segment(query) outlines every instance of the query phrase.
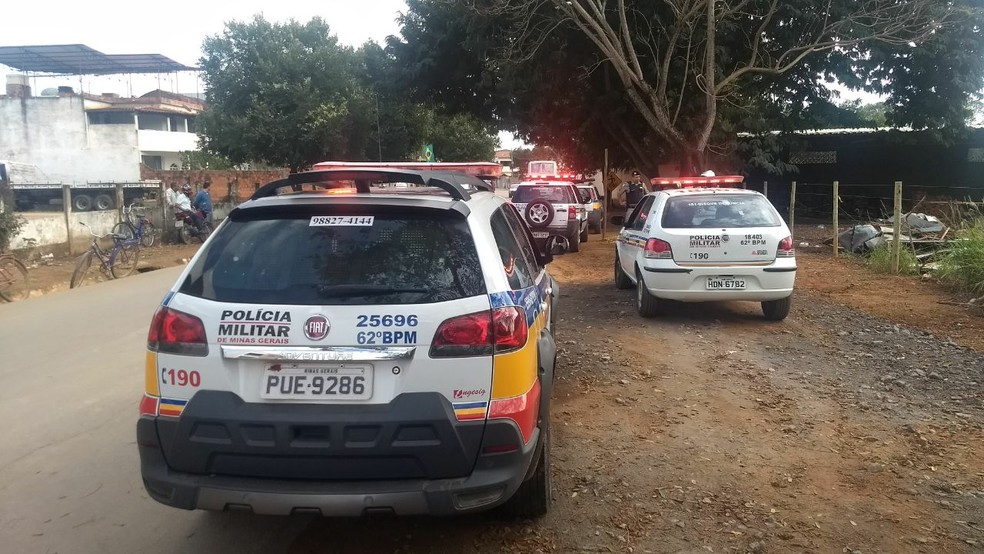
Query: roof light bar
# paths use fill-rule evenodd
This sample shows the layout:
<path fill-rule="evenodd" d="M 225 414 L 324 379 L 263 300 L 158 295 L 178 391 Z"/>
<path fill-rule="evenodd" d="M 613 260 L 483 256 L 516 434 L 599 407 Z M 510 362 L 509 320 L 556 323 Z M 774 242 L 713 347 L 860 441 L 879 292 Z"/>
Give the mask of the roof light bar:
<path fill-rule="evenodd" d="M 666 178 L 655 178 L 651 179 L 651 184 L 655 186 L 666 187 L 689 188 L 708 187 L 732 184 L 739 184 L 744 182 L 744 176 L 737 175 L 731 176 L 709 177 Z"/>

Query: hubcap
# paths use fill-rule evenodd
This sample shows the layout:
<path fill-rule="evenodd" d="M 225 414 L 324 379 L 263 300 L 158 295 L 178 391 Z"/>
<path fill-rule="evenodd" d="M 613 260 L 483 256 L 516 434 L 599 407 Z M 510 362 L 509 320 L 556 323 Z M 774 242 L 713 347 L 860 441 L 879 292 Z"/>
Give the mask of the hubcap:
<path fill-rule="evenodd" d="M 535 205 L 530 210 L 530 218 L 536 223 L 542 223 L 546 221 L 548 213 L 545 207 L 541 205 Z"/>

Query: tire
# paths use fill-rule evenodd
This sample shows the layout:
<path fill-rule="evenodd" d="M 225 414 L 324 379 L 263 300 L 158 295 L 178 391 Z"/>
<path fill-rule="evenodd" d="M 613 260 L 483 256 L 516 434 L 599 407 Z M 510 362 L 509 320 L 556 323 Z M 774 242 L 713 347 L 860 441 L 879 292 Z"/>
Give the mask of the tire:
<path fill-rule="evenodd" d="M 585 243 L 588 241 L 589 235 L 589 230 L 587 224 L 584 229 L 580 234 L 580 241 Z"/>
<path fill-rule="evenodd" d="M 30 280 L 27 268 L 18 260 L 11 256 L 5 256 L 0 259 L 0 298 L 7 302 L 12 302 L 25 299 L 29 297 L 31 288 L 30 284 Z"/>
<path fill-rule="evenodd" d="M 70 288 L 77 288 L 83 285 L 91 267 L 93 255 L 90 250 L 78 258 L 75 269 L 72 275 L 70 283 Z"/>
<path fill-rule="evenodd" d="M 599 223 L 595 223 L 597 224 L 589 224 L 589 229 L 592 234 L 600 234 L 602 230 L 601 228 L 601 224 Z"/>
<path fill-rule="evenodd" d="M 789 314 L 791 306 L 791 296 L 782 299 L 770 301 L 764 301 L 761 303 L 764 316 L 766 320 L 778 322 L 784 320 Z"/>
<path fill-rule="evenodd" d="M 616 252 L 614 267 L 614 282 L 617 289 L 621 290 L 625 290 L 633 288 L 633 284 L 629 276 L 625 273 L 620 264 L 620 260 L 618 255 Z"/>
<path fill-rule="evenodd" d="M 122 222 L 115 224 L 111 231 L 113 235 L 119 236 L 126 241 L 134 240 L 136 237 L 136 231 L 130 223 L 126 222 Z"/>
<path fill-rule="evenodd" d="M 637 280 L 636 284 L 637 294 L 637 309 L 639 314 L 645 318 L 651 318 L 663 314 L 663 301 L 651 294 L 648 289 L 641 273 L 637 269 Z"/>
<path fill-rule="evenodd" d="M 537 466 L 532 476 L 521 484 L 517 491 L 501 508 L 501 512 L 506 518 L 516 520 L 524 520 L 537 518 L 544 515 L 548 512 L 551 501 L 550 452 L 550 434 L 549 427 L 541 427 L 541 438 L 542 444 L 539 455 L 536 460 Z"/>
<path fill-rule="evenodd" d="M 155 242 L 156 238 L 156 229 L 152 223 L 146 220 L 143 224 L 143 234 L 141 240 L 141 245 L 144 247 L 149 248 L 153 246 Z"/>
<path fill-rule="evenodd" d="M 574 234 L 569 240 L 569 252 L 576 253 L 580 251 L 580 234 Z"/>
<path fill-rule="evenodd" d="M 96 210 L 102 211 L 111 209 L 115 206 L 115 202 L 113 198 L 107 194 L 100 194 L 96 196 L 94 205 Z"/>
<path fill-rule="evenodd" d="M 134 272 L 139 264 L 140 250 L 140 243 L 135 241 L 124 243 L 116 253 L 111 265 L 111 271 L 112 277 L 117 279 L 128 276 Z"/>
<path fill-rule="evenodd" d="M 92 209 L 93 201 L 89 195 L 84 194 L 72 195 L 72 210 L 79 212 L 86 212 Z"/>
<path fill-rule="evenodd" d="M 185 223 L 180 227 L 178 229 L 178 237 L 181 243 L 186 244 L 191 244 L 194 237 L 194 233 L 191 228 L 190 224 Z"/>
<path fill-rule="evenodd" d="M 531 228 L 543 228 L 548 226 L 553 221 L 555 213 L 554 206 L 549 200 L 542 199 L 536 199 L 527 204 L 524 216 L 524 218 Z"/>

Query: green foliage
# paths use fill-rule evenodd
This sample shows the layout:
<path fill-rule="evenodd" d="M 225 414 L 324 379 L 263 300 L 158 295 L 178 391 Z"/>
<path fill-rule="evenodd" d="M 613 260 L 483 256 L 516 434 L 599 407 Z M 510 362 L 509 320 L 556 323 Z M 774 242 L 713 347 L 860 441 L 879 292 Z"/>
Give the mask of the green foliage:
<path fill-rule="evenodd" d="M 6 251 L 12 240 L 20 231 L 26 222 L 23 218 L 19 216 L 13 211 L 14 201 L 13 193 L 6 180 L 0 180 L 0 252 Z"/>
<path fill-rule="evenodd" d="M 940 275 L 945 282 L 949 282 L 977 294 L 984 294 L 984 219 L 979 219 L 969 227 L 957 233 L 957 238 L 949 244 L 940 263 Z"/>
<path fill-rule="evenodd" d="M 869 255 L 867 261 L 868 267 L 877 273 L 888 274 L 892 274 L 891 253 L 891 246 L 888 244 L 884 244 L 872 250 Z M 903 275 L 917 275 L 919 272 L 919 264 L 913 252 L 903 244 L 900 250 L 899 267 L 899 273 Z"/>
<path fill-rule="evenodd" d="M 606 147 L 613 167 L 637 167 L 653 175 L 660 164 L 682 162 L 688 154 L 678 141 L 654 129 L 640 111 L 611 61 L 582 30 L 560 15 L 576 2 L 520 0 L 478 0 L 466 3 L 443 0 L 408 0 L 401 39 L 390 37 L 387 48 L 402 69 L 402 80 L 416 98 L 433 98 L 453 112 L 468 111 L 491 125 L 515 131 L 528 142 L 552 146 L 573 167 L 600 168 Z M 901 41 L 872 41 L 846 48 L 822 49 L 807 56 L 783 73 L 750 73 L 735 81 L 718 102 L 708 151 L 720 166 L 735 167 L 739 160 L 751 160 L 751 165 L 783 174 L 794 169 L 780 163 L 778 147 L 787 133 L 798 129 L 901 124 L 955 130 L 965 121 L 974 92 L 984 87 L 984 34 L 979 0 L 939 3 L 940 12 L 956 7 L 956 14 L 926 42 L 914 48 Z M 666 93 L 645 101 L 653 109 L 664 109 L 685 143 L 693 146 L 707 118 L 701 64 L 705 54 L 706 28 L 701 21 L 682 26 L 684 36 L 674 44 L 680 54 L 670 57 Z M 759 50 L 763 62 L 796 57 L 784 53 L 815 38 L 817 27 L 839 19 L 867 4 L 849 0 L 820 4 L 807 0 L 780 2 Z M 675 28 L 677 3 L 625 0 L 628 27 L 646 82 L 655 87 L 661 57 L 669 48 L 660 33 Z M 715 37 L 716 76 L 719 81 L 748 62 L 750 37 L 761 22 L 752 15 L 770 2 L 753 2 L 723 15 L 731 3 L 723 3 Z M 836 95 L 822 81 L 847 83 L 847 87 L 889 95 L 886 106 L 835 105 Z M 736 136 L 739 131 L 762 135 L 767 132 L 779 131 L 779 140 L 762 139 L 741 151 Z M 838 30 L 838 40 L 866 32 L 868 21 Z M 617 2 L 599 4 L 612 24 L 617 25 Z"/>
<path fill-rule="evenodd" d="M 208 107 L 199 120 L 204 151 L 201 159 L 188 159 L 188 165 L 237 164 L 256 161 L 297 171 L 323 160 L 415 160 L 421 143 L 434 142 L 441 160 L 491 160 L 496 141 L 488 126 L 476 118 L 414 96 L 396 76 L 401 71 L 395 58 L 371 41 L 357 50 L 340 45 L 325 22 L 318 17 L 308 22 L 271 23 L 259 15 L 250 22 L 231 22 L 222 35 L 206 38 L 200 63 L 206 84 Z"/>

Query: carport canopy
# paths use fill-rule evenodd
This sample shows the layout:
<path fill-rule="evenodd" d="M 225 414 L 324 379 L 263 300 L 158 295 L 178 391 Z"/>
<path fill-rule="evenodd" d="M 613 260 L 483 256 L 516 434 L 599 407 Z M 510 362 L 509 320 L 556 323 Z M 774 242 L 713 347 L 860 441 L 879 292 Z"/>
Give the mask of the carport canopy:
<path fill-rule="evenodd" d="M 71 75 L 97 75 L 155 73 L 167 73 L 179 71 L 197 71 L 198 68 L 181 64 L 160 54 L 134 54 L 108 55 L 82 44 L 62 45 L 0 46 L 0 63 L 19 71 Z"/>

